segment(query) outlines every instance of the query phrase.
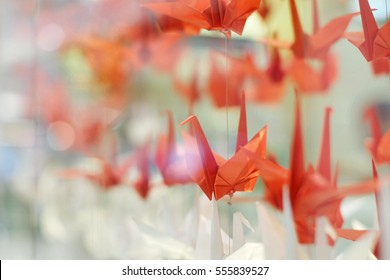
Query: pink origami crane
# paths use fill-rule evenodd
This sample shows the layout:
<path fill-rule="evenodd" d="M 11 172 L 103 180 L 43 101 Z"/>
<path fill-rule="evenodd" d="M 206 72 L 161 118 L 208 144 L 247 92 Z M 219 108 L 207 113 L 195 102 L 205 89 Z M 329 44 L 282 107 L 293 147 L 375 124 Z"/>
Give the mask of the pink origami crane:
<path fill-rule="evenodd" d="M 379 28 L 376 22 L 371 8 L 369 4 L 368 0 L 359 0 L 359 4 L 363 28 L 363 32 L 346 33 L 346 36 L 349 41 L 358 48 L 363 55 L 367 61 L 371 61 L 379 59 L 390 59 L 390 21 L 387 22 L 383 27 Z"/>
<path fill-rule="evenodd" d="M 242 34 L 247 18 L 258 8 L 261 0 L 249 0 L 245 1 L 233 0 L 168 0 L 164 1 L 149 1 L 141 5 L 161 15 L 167 15 L 192 25 L 208 30 L 217 30 L 223 33 L 228 37 L 230 37 L 232 31 L 240 35 Z"/>
<path fill-rule="evenodd" d="M 266 127 L 262 128 L 251 140 L 247 141 L 246 114 L 244 95 L 241 102 L 241 110 L 237 137 L 236 152 L 231 158 L 227 160 L 211 150 L 210 146 L 196 116 L 191 116 L 181 123 L 183 125 L 188 123 L 190 126 L 191 135 L 183 131 L 183 138 L 185 143 L 187 164 L 189 174 L 200 187 L 204 193 L 210 200 L 214 197 L 217 200 L 226 195 L 231 195 L 237 191 L 243 191 L 248 192 L 253 190 L 258 176 L 269 176 L 274 173 L 278 174 L 279 168 L 271 162 L 265 159 L 266 147 L 266 135 L 267 131 Z M 257 168 L 246 154 L 246 150 L 251 152 L 264 161 L 264 165 L 262 169 Z"/>

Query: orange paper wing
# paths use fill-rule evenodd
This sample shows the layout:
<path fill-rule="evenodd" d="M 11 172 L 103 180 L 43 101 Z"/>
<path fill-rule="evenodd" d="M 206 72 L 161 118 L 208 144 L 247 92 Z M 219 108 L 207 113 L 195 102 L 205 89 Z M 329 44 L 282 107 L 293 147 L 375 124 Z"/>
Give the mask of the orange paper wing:
<path fill-rule="evenodd" d="M 338 17 L 332 20 L 312 35 L 309 39 L 310 50 L 309 51 L 311 57 L 320 57 L 327 53 L 332 45 L 338 40 L 342 38 L 344 33 L 353 17 L 359 15 L 359 13 L 353 13 Z"/>
<path fill-rule="evenodd" d="M 373 53 L 374 51 L 374 59 L 380 59 L 385 58 L 390 59 L 390 21 L 388 21 L 379 31 L 377 34 L 374 44 L 374 48 Z"/>
<path fill-rule="evenodd" d="M 160 15 L 166 15 L 179 20 L 201 28 L 207 29 L 211 29 L 211 24 L 207 19 L 203 13 L 203 10 L 197 10 L 204 8 L 204 5 L 194 5 L 194 1 L 185 1 L 187 0 L 180 1 L 170 0 L 172 1 L 160 2 L 155 2 L 143 3 L 142 6 L 151 10 Z M 209 1 L 196 1 L 202 4 Z"/>

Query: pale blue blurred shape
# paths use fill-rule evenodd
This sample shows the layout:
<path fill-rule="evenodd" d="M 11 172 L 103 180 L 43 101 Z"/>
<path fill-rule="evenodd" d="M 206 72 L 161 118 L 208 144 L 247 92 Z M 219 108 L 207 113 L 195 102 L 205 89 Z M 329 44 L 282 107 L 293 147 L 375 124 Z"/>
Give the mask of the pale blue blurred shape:
<path fill-rule="evenodd" d="M 18 165 L 19 165 L 17 152 L 12 148 L 2 147 L 4 148 L 0 148 L 0 178 L 3 180 L 11 180 L 14 175 Z"/>

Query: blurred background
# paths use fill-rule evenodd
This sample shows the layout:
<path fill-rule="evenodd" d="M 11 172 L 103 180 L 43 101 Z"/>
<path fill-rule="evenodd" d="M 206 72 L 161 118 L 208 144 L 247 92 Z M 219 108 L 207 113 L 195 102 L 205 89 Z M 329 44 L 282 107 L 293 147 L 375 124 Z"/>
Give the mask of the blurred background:
<path fill-rule="evenodd" d="M 239 107 L 235 99 L 244 90 L 246 94 L 249 138 L 262 127 L 268 124 L 267 149 L 286 168 L 289 164 L 293 118 L 294 88 L 301 87 L 306 162 L 316 164 L 319 153 L 325 108 L 330 105 L 333 109 L 331 120 L 333 169 L 338 163 L 340 184 L 372 178 L 371 157 L 364 144 L 370 133 L 370 125 L 363 117 L 368 107 L 374 105 L 378 110 L 383 132 L 388 129 L 390 78 L 388 70 L 376 72 L 355 47 L 342 37 L 331 49 L 330 71 L 317 61 L 309 62 L 319 81 L 312 86 L 310 76 L 299 77 L 289 50 L 283 49 L 276 50 L 265 43 L 264 38 L 276 38 L 290 42 L 294 39 L 288 0 L 263 0 L 264 8 L 250 15 L 242 36 L 234 35 L 228 40 L 219 32 L 196 30 L 157 18 L 151 11 L 140 7 L 140 0 L 20 0 L 14 1 L 0 0 L 0 259 L 60 259 L 191 258 L 193 253 L 183 237 L 194 195 L 200 191 L 195 184 L 183 184 L 167 187 L 155 162 L 158 136 L 168 130 L 167 110 L 172 112 L 177 140 L 181 144 L 180 123 L 193 113 L 198 117 L 212 148 L 224 156 L 234 153 Z M 357 220 L 368 228 L 374 227 L 375 208 L 372 196 L 347 199 L 343 205 L 347 227 Z M 320 27 L 339 15 L 359 11 L 358 0 L 318 1 Z M 313 2 L 309 0 L 296 0 L 304 31 L 310 34 L 313 29 Z M 386 20 L 386 1 L 372 1 L 372 7 L 379 9 L 374 14 L 380 27 Z M 251 223 L 256 224 L 255 206 L 238 203 L 233 205 L 234 209 L 243 212 Z M 221 225 L 225 228 L 230 226 L 227 203 L 220 202 Z M 355 16 L 347 31 L 362 30 L 360 16 Z M 226 107 L 225 96 L 217 93 L 224 90 L 226 70 L 230 106 Z M 254 197 L 260 197 L 264 190 L 259 179 L 254 192 Z M 280 61 L 274 64 L 274 51 L 278 53 Z M 248 238 L 255 240 L 255 236 L 248 232 Z"/>

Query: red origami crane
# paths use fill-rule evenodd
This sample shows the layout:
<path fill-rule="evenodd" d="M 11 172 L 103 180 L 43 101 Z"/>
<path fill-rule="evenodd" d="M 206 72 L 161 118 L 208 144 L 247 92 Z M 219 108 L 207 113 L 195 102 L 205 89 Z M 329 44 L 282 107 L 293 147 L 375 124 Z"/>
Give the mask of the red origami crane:
<path fill-rule="evenodd" d="M 137 192 L 142 198 L 146 198 L 150 189 L 149 178 L 149 158 L 148 158 L 150 146 L 150 141 L 147 141 L 145 145 L 139 148 L 134 155 L 131 156 L 119 165 L 110 163 L 102 158 L 97 158 L 101 169 L 97 172 L 94 172 L 77 169 L 68 169 L 64 170 L 59 174 L 62 176 L 69 179 L 83 177 L 91 181 L 105 190 L 108 190 L 121 184 L 124 184 L 133 186 Z M 127 176 L 130 169 L 134 167 L 136 166 L 139 173 L 137 178 L 134 182 L 130 182 L 127 180 Z"/>
<path fill-rule="evenodd" d="M 372 137 L 366 141 L 365 145 L 371 154 L 376 163 L 381 164 L 390 162 L 390 129 L 384 134 L 382 135 L 380 124 L 378 118 L 377 112 L 374 107 L 369 107 L 365 113 L 365 118 L 370 122 L 371 130 Z"/>
<path fill-rule="evenodd" d="M 377 184 L 375 181 L 370 181 L 343 187 L 337 189 L 337 168 L 336 174 L 332 177 L 331 166 L 330 139 L 330 118 L 331 108 L 326 109 L 322 143 L 318 164 L 316 169 L 311 164 L 306 170 L 305 166 L 300 108 L 299 100 L 296 101 L 296 112 L 294 134 L 291 149 L 291 155 L 289 176 L 282 176 L 271 178 L 262 178 L 266 187 L 264 199 L 274 206 L 279 209 L 283 209 L 282 195 L 284 186 L 288 184 L 295 225 L 300 243 L 313 243 L 315 234 L 315 222 L 317 217 L 326 216 L 340 237 L 354 240 L 360 236 L 364 232 L 345 229 L 341 228 L 343 221 L 340 210 L 340 204 L 345 196 L 363 194 L 375 191 Z M 260 168 L 261 164 L 255 155 L 251 154 L 252 159 Z"/>
<path fill-rule="evenodd" d="M 102 158 L 97 158 L 100 168 L 99 172 L 92 172 L 79 169 L 68 169 L 64 170 L 59 174 L 69 179 L 75 178 L 79 178 L 83 177 L 87 179 L 106 190 L 110 189 L 120 184 L 125 183 L 125 178 L 129 169 L 134 165 L 135 161 L 135 157 L 131 157 L 120 165 L 115 165 L 111 164 Z"/>
<path fill-rule="evenodd" d="M 37 116 L 48 128 L 49 133 L 54 136 L 55 142 L 64 149 L 71 149 L 84 152 L 89 152 L 100 144 L 103 137 L 108 136 L 110 128 L 117 118 L 116 110 L 112 110 L 113 113 L 108 113 L 108 100 L 84 107 L 80 108 L 75 108 L 72 104 L 64 84 L 58 81 L 51 81 L 48 76 L 39 70 L 36 70 L 36 74 L 37 84 L 40 96 L 39 100 L 39 104 L 35 104 L 32 98 L 29 100 L 27 109 L 29 114 L 33 114 L 36 106 L 38 105 L 40 114 Z"/>
<path fill-rule="evenodd" d="M 168 186 L 179 184 L 183 184 L 188 183 L 193 181 L 188 174 L 185 157 L 184 150 L 181 154 L 175 139 L 175 132 L 174 128 L 172 112 L 168 110 L 168 133 L 159 135 L 156 146 L 155 162 L 161 173 L 164 179 L 164 183 Z"/>
<path fill-rule="evenodd" d="M 390 20 L 384 26 L 379 29 L 376 22 L 371 8 L 369 4 L 368 0 L 359 0 L 360 11 L 362 22 L 363 28 L 363 32 L 353 33 L 347 33 L 346 36 L 350 42 L 358 48 L 363 55 L 367 61 L 371 61 L 379 59 L 390 59 Z"/>
<path fill-rule="evenodd" d="M 183 132 L 183 138 L 185 143 L 187 164 L 189 174 L 200 187 L 204 193 L 210 200 L 214 197 L 217 200 L 228 194 L 231 195 L 237 191 L 252 191 L 257 180 L 258 176 L 267 176 L 270 171 L 278 173 L 278 167 L 269 161 L 265 160 L 266 146 L 266 135 L 267 131 L 266 127 L 262 128 L 251 140 L 247 141 L 246 115 L 245 100 L 243 95 L 241 105 L 241 109 L 236 146 L 236 152 L 231 158 L 227 160 L 211 150 L 210 146 L 196 116 L 191 116 L 181 123 L 183 125 L 189 123 L 191 134 Z M 264 168 L 258 169 L 246 154 L 248 150 L 265 161 Z"/>
<path fill-rule="evenodd" d="M 232 0 L 167 0 L 163 2 L 159 1 L 152 1 L 142 4 L 142 6 L 148 8 L 161 15 L 167 15 L 192 25 L 208 30 L 217 30 L 223 33 L 228 37 L 230 37 L 232 31 L 240 35 L 242 34 L 247 18 L 258 8 L 261 0 L 248 0 L 246 1 Z"/>

